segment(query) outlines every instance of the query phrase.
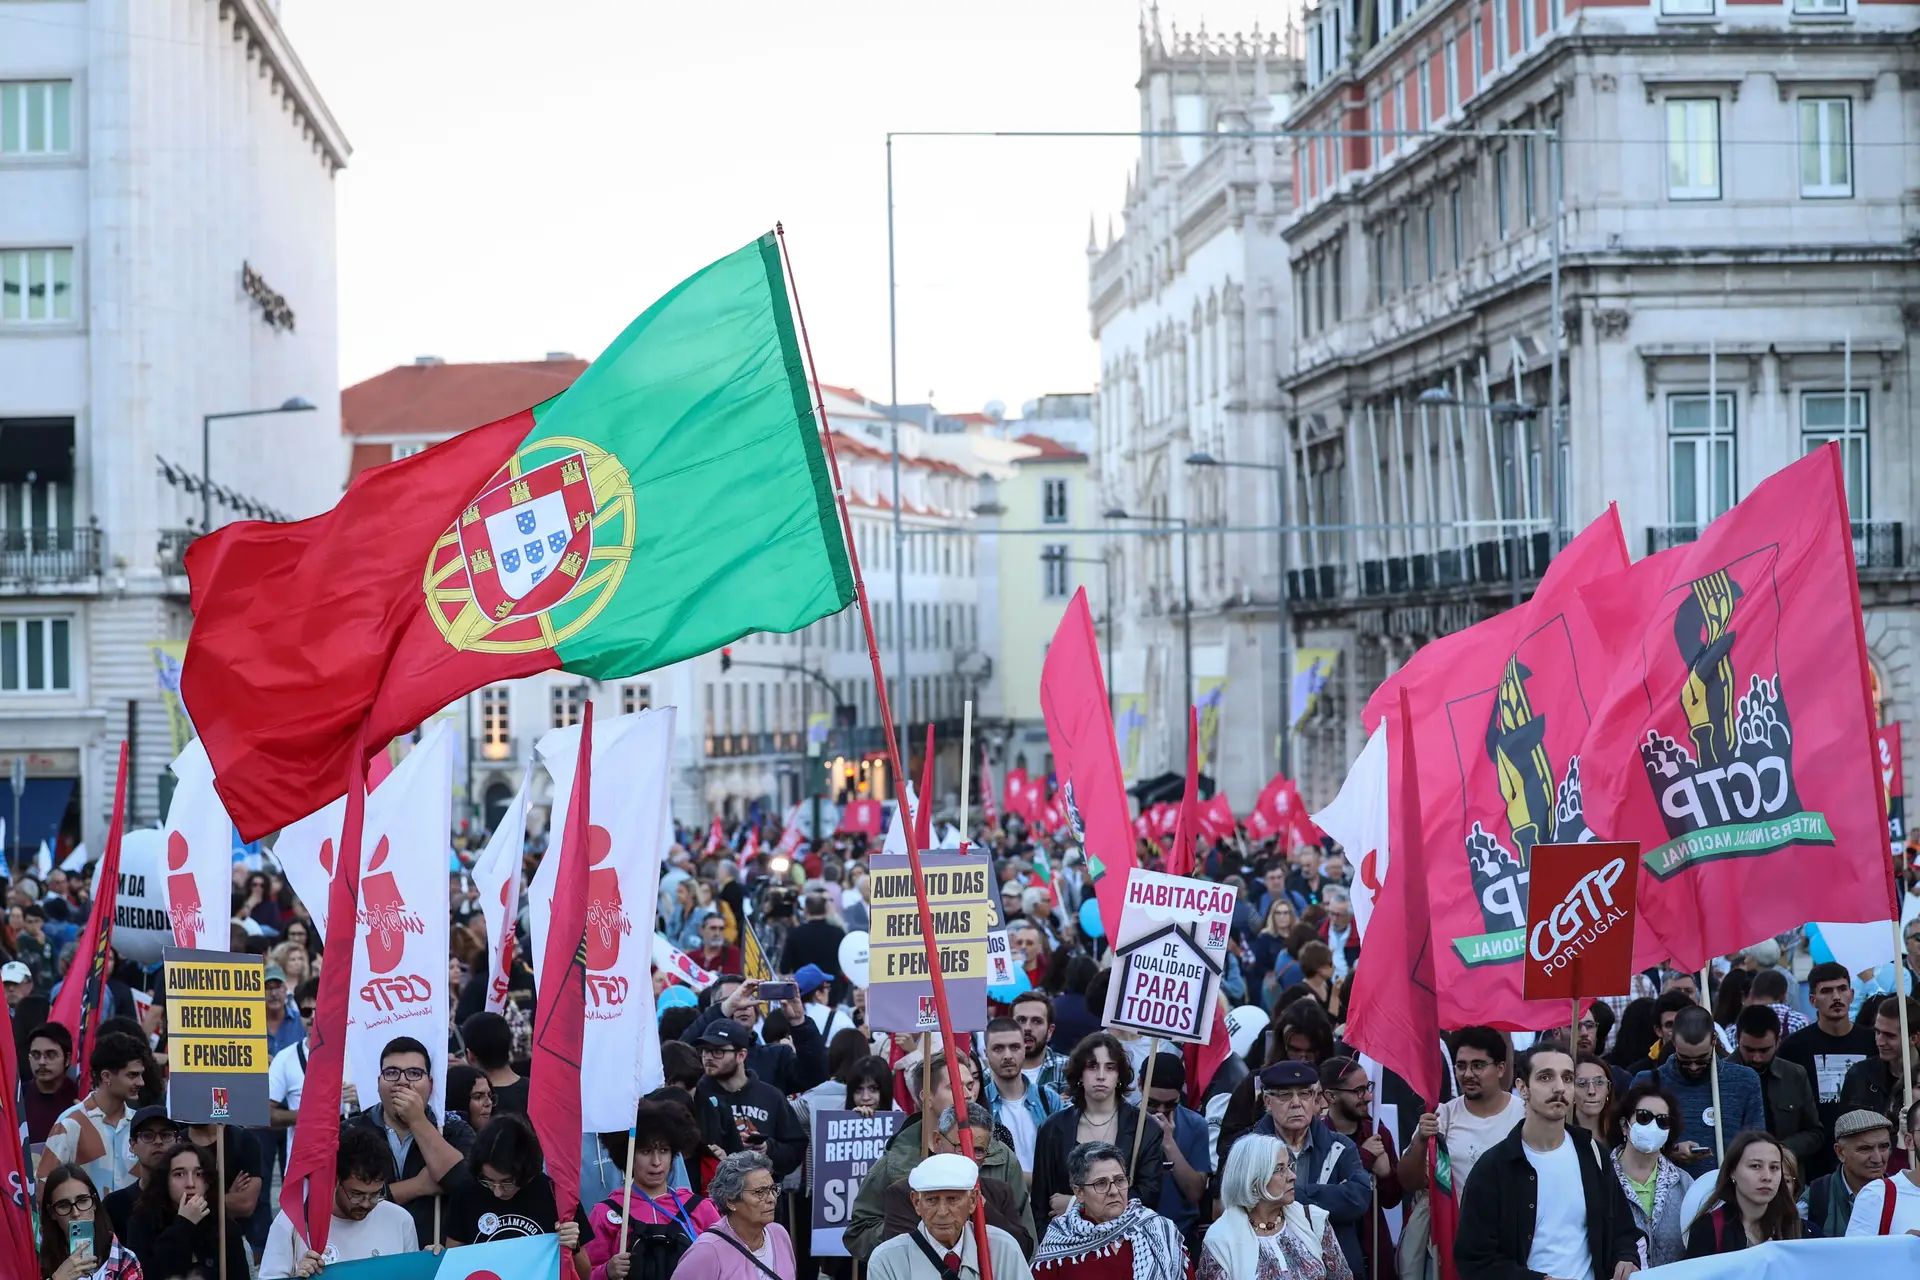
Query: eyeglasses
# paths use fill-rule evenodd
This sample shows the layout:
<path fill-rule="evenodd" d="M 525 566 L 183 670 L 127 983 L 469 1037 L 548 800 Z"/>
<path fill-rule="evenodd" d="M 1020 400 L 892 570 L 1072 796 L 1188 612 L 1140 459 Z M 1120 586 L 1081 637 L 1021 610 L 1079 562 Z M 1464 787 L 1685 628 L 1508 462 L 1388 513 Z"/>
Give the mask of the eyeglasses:
<path fill-rule="evenodd" d="M 475 1179 L 482 1187 L 494 1195 L 503 1199 L 511 1199 L 518 1190 L 520 1184 L 511 1179 L 494 1179 L 481 1176 Z"/>
<path fill-rule="evenodd" d="M 1702 1071 L 1706 1070 L 1712 1065 L 1712 1057 L 1710 1053 L 1695 1057 L 1676 1053 L 1674 1060 L 1678 1066 L 1689 1070 Z"/>
<path fill-rule="evenodd" d="M 371 1208 L 386 1199 L 387 1193 L 384 1188 L 368 1192 L 358 1192 L 342 1188 L 340 1192 L 341 1198 L 349 1204 Z M 482 1179 L 482 1186 L 489 1185 Z"/>
<path fill-rule="evenodd" d="M 1461 1074 L 1479 1074 L 1494 1068 L 1496 1064 L 1489 1059 L 1456 1061 L 1456 1073 Z"/>
<path fill-rule="evenodd" d="M 1635 1110 L 1632 1116 L 1634 1123 L 1644 1125 L 1653 1125 L 1665 1131 L 1671 1131 L 1675 1125 L 1674 1117 L 1665 1113 L 1654 1113 L 1647 1109 L 1641 1108 Z"/>
<path fill-rule="evenodd" d="M 146 1128 L 132 1135 L 131 1143 L 161 1146 L 170 1145 L 179 1139 L 181 1135 L 179 1130 L 165 1130 Z"/>
<path fill-rule="evenodd" d="M 1082 1189 L 1102 1196 L 1117 1192 L 1123 1192 L 1129 1187 L 1129 1179 L 1124 1175 L 1115 1175 L 1105 1178 L 1093 1180 L 1082 1185 Z"/>
<path fill-rule="evenodd" d="M 768 1201 L 775 1199 L 778 1193 L 778 1189 L 775 1185 L 758 1188 L 745 1188 L 742 1193 L 743 1197 L 750 1198 L 757 1200 Z"/>
<path fill-rule="evenodd" d="M 81 1193 L 70 1198 L 51 1201 L 49 1206 L 58 1217 L 71 1217 L 81 1213 L 90 1213 L 96 1207 L 96 1197 L 87 1193 Z"/>
<path fill-rule="evenodd" d="M 1609 1080 L 1605 1077 L 1588 1078 L 1576 1079 L 1575 1083 L 1578 1088 L 1589 1092 L 1601 1090 L 1607 1087 Z"/>
<path fill-rule="evenodd" d="M 430 1073 L 428 1069 L 417 1067 L 383 1067 L 380 1072 L 380 1078 L 387 1083 L 399 1083 L 403 1081 L 410 1084 L 417 1084 L 427 1079 Z"/>
<path fill-rule="evenodd" d="M 1289 1087 L 1275 1089 L 1271 1088 L 1263 1090 L 1263 1097 L 1270 1101 L 1310 1101 L 1312 1094 L 1312 1090 L 1308 1088 Z"/>
<path fill-rule="evenodd" d="M 1328 1090 L 1332 1092 L 1362 1096 L 1371 1095 L 1375 1089 L 1374 1083 L 1369 1080 L 1358 1085 L 1350 1087 L 1335 1087 Z"/>

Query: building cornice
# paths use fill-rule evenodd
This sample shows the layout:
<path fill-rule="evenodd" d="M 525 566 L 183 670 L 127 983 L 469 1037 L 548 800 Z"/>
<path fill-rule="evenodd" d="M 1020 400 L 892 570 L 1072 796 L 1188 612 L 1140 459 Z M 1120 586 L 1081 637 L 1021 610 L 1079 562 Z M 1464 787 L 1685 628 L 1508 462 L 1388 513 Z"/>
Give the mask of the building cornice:
<path fill-rule="evenodd" d="M 220 17 L 233 21 L 233 39 L 246 42 L 248 60 L 258 59 L 262 75 L 270 78 L 274 94 L 284 96 L 305 139 L 322 155 L 331 175 L 346 167 L 352 148 L 265 0 L 219 0 Z"/>

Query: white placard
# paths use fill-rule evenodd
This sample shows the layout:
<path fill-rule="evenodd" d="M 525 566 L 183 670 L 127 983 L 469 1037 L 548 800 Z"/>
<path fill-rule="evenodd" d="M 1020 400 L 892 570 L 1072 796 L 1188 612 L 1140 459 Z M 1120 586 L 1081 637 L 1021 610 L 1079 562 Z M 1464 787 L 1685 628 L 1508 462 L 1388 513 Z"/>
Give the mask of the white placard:
<path fill-rule="evenodd" d="M 1114 970 L 1103 1023 L 1182 1043 L 1205 1043 L 1211 1035 L 1214 1008 L 1238 894 L 1231 887 L 1134 868 L 1129 871 L 1121 918 L 1114 942 Z"/>

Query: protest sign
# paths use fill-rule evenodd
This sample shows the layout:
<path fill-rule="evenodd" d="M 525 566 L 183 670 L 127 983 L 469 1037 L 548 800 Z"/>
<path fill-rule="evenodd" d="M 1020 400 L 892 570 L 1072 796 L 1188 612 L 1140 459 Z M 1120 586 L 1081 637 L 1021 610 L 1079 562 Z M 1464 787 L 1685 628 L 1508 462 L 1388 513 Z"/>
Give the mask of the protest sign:
<path fill-rule="evenodd" d="M 1207 1043 L 1213 1028 L 1212 1016 L 1238 895 L 1234 888 L 1135 868 L 1129 870 L 1114 947 L 1116 974 L 1110 985 L 1103 1022 L 1109 1026 L 1124 1026 L 1155 1037 L 1189 1043 Z"/>
<path fill-rule="evenodd" d="M 868 991 L 868 1022 L 874 1030 L 907 1033 L 935 1030 L 939 1026 L 912 876 L 905 855 L 876 855 L 870 862 L 870 985 Z M 990 898 L 990 864 L 986 859 L 951 853 L 924 853 L 920 857 L 954 1032 L 985 1030 L 988 975 L 986 936 L 996 917 Z"/>
<path fill-rule="evenodd" d="M 870 1169 L 881 1160 L 887 1145 L 905 1118 L 903 1112 L 888 1110 L 868 1116 L 856 1111 L 815 1111 L 811 1137 L 815 1192 L 813 1199 L 812 1250 L 815 1257 L 849 1257 L 843 1238 L 854 1200 Z"/>
<path fill-rule="evenodd" d="M 1625 992 L 1631 988 L 1638 842 L 1591 842 L 1534 845 L 1527 895 L 1527 951 L 1522 994 L 1526 1000 L 1567 1000 Z"/>
<path fill-rule="evenodd" d="M 1880 727 L 1876 732 L 1876 747 L 1881 773 L 1883 794 L 1886 804 L 1891 855 L 1897 858 L 1904 852 L 1906 837 L 1904 817 L 1904 777 L 1902 757 L 1902 727 L 1898 721 Z"/>
<path fill-rule="evenodd" d="M 169 1020 L 169 1071 L 166 1104 L 169 1117 L 182 1124 L 233 1124 L 258 1127 L 270 1124 L 267 1075 L 269 1063 L 265 1000 L 265 958 L 221 951 L 168 947 L 163 949 Z"/>
<path fill-rule="evenodd" d="M 438 1254 L 427 1252 L 407 1252 L 347 1262 L 328 1261 L 323 1274 L 330 1280 L 498 1280 L 502 1277 L 552 1277 L 560 1274 L 560 1249 L 557 1235 L 545 1233 L 533 1236 L 500 1239 L 487 1243 L 455 1247 Z"/>

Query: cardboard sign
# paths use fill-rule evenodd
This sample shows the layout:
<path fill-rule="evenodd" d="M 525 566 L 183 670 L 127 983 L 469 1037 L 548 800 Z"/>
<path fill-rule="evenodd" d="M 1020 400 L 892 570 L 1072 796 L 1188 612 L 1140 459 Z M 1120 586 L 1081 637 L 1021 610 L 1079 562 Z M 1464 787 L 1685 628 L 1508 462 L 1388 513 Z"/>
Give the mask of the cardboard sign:
<path fill-rule="evenodd" d="M 1014 985 L 1016 981 L 1014 976 L 1015 966 L 1011 957 L 1009 931 L 1005 929 L 990 930 L 987 936 L 988 988 L 1000 988 Z"/>
<path fill-rule="evenodd" d="M 167 1115 L 181 1124 L 233 1124 L 256 1127 L 270 1124 L 264 956 L 169 947 L 163 949 L 169 1020 Z"/>
<path fill-rule="evenodd" d="M 1126 1027 L 1167 1040 L 1186 1043 L 1207 1043 L 1238 895 L 1231 887 L 1134 868 L 1129 871 L 1114 950 L 1114 974 L 1103 1019 L 1105 1025 Z"/>
<path fill-rule="evenodd" d="M 912 877 L 906 855 L 877 855 L 871 859 L 867 893 L 870 902 L 868 1021 L 873 1030 L 906 1033 L 936 1030 L 939 1025 Z M 920 857 L 954 1032 L 973 1032 L 985 1030 L 988 980 L 987 935 L 996 920 L 990 862 L 984 858 L 934 851 Z"/>
<path fill-rule="evenodd" d="M 1639 842 L 1586 842 L 1566 844 L 1538 844 L 1533 847 L 1528 892 L 1524 996 L 1528 1001 L 1622 994 L 1630 990 Z"/>
<path fill-rule="evenodd" d="M 1902 729 L 1899 721 L 1880 727 L 1876 732 L 1876 746 L 1888 819 L 1890 851 L 1896 859 L 1904 852 L 1906 841 L 1903 792 Z"/>
<path fill-rule="evenodd" d="M 881 1161 L 887 1145 L 906 1117 L 900 1111 L 877 1111 L 871 1118 L 856 1111 L 820 1111 L 813 1113 L 811 1142 L 815 1187 L 812 1224 L 812 1250 L 815 1257 L 849 1257 L 843 1238 L 855 1199 L 870 1169 Z"/>

